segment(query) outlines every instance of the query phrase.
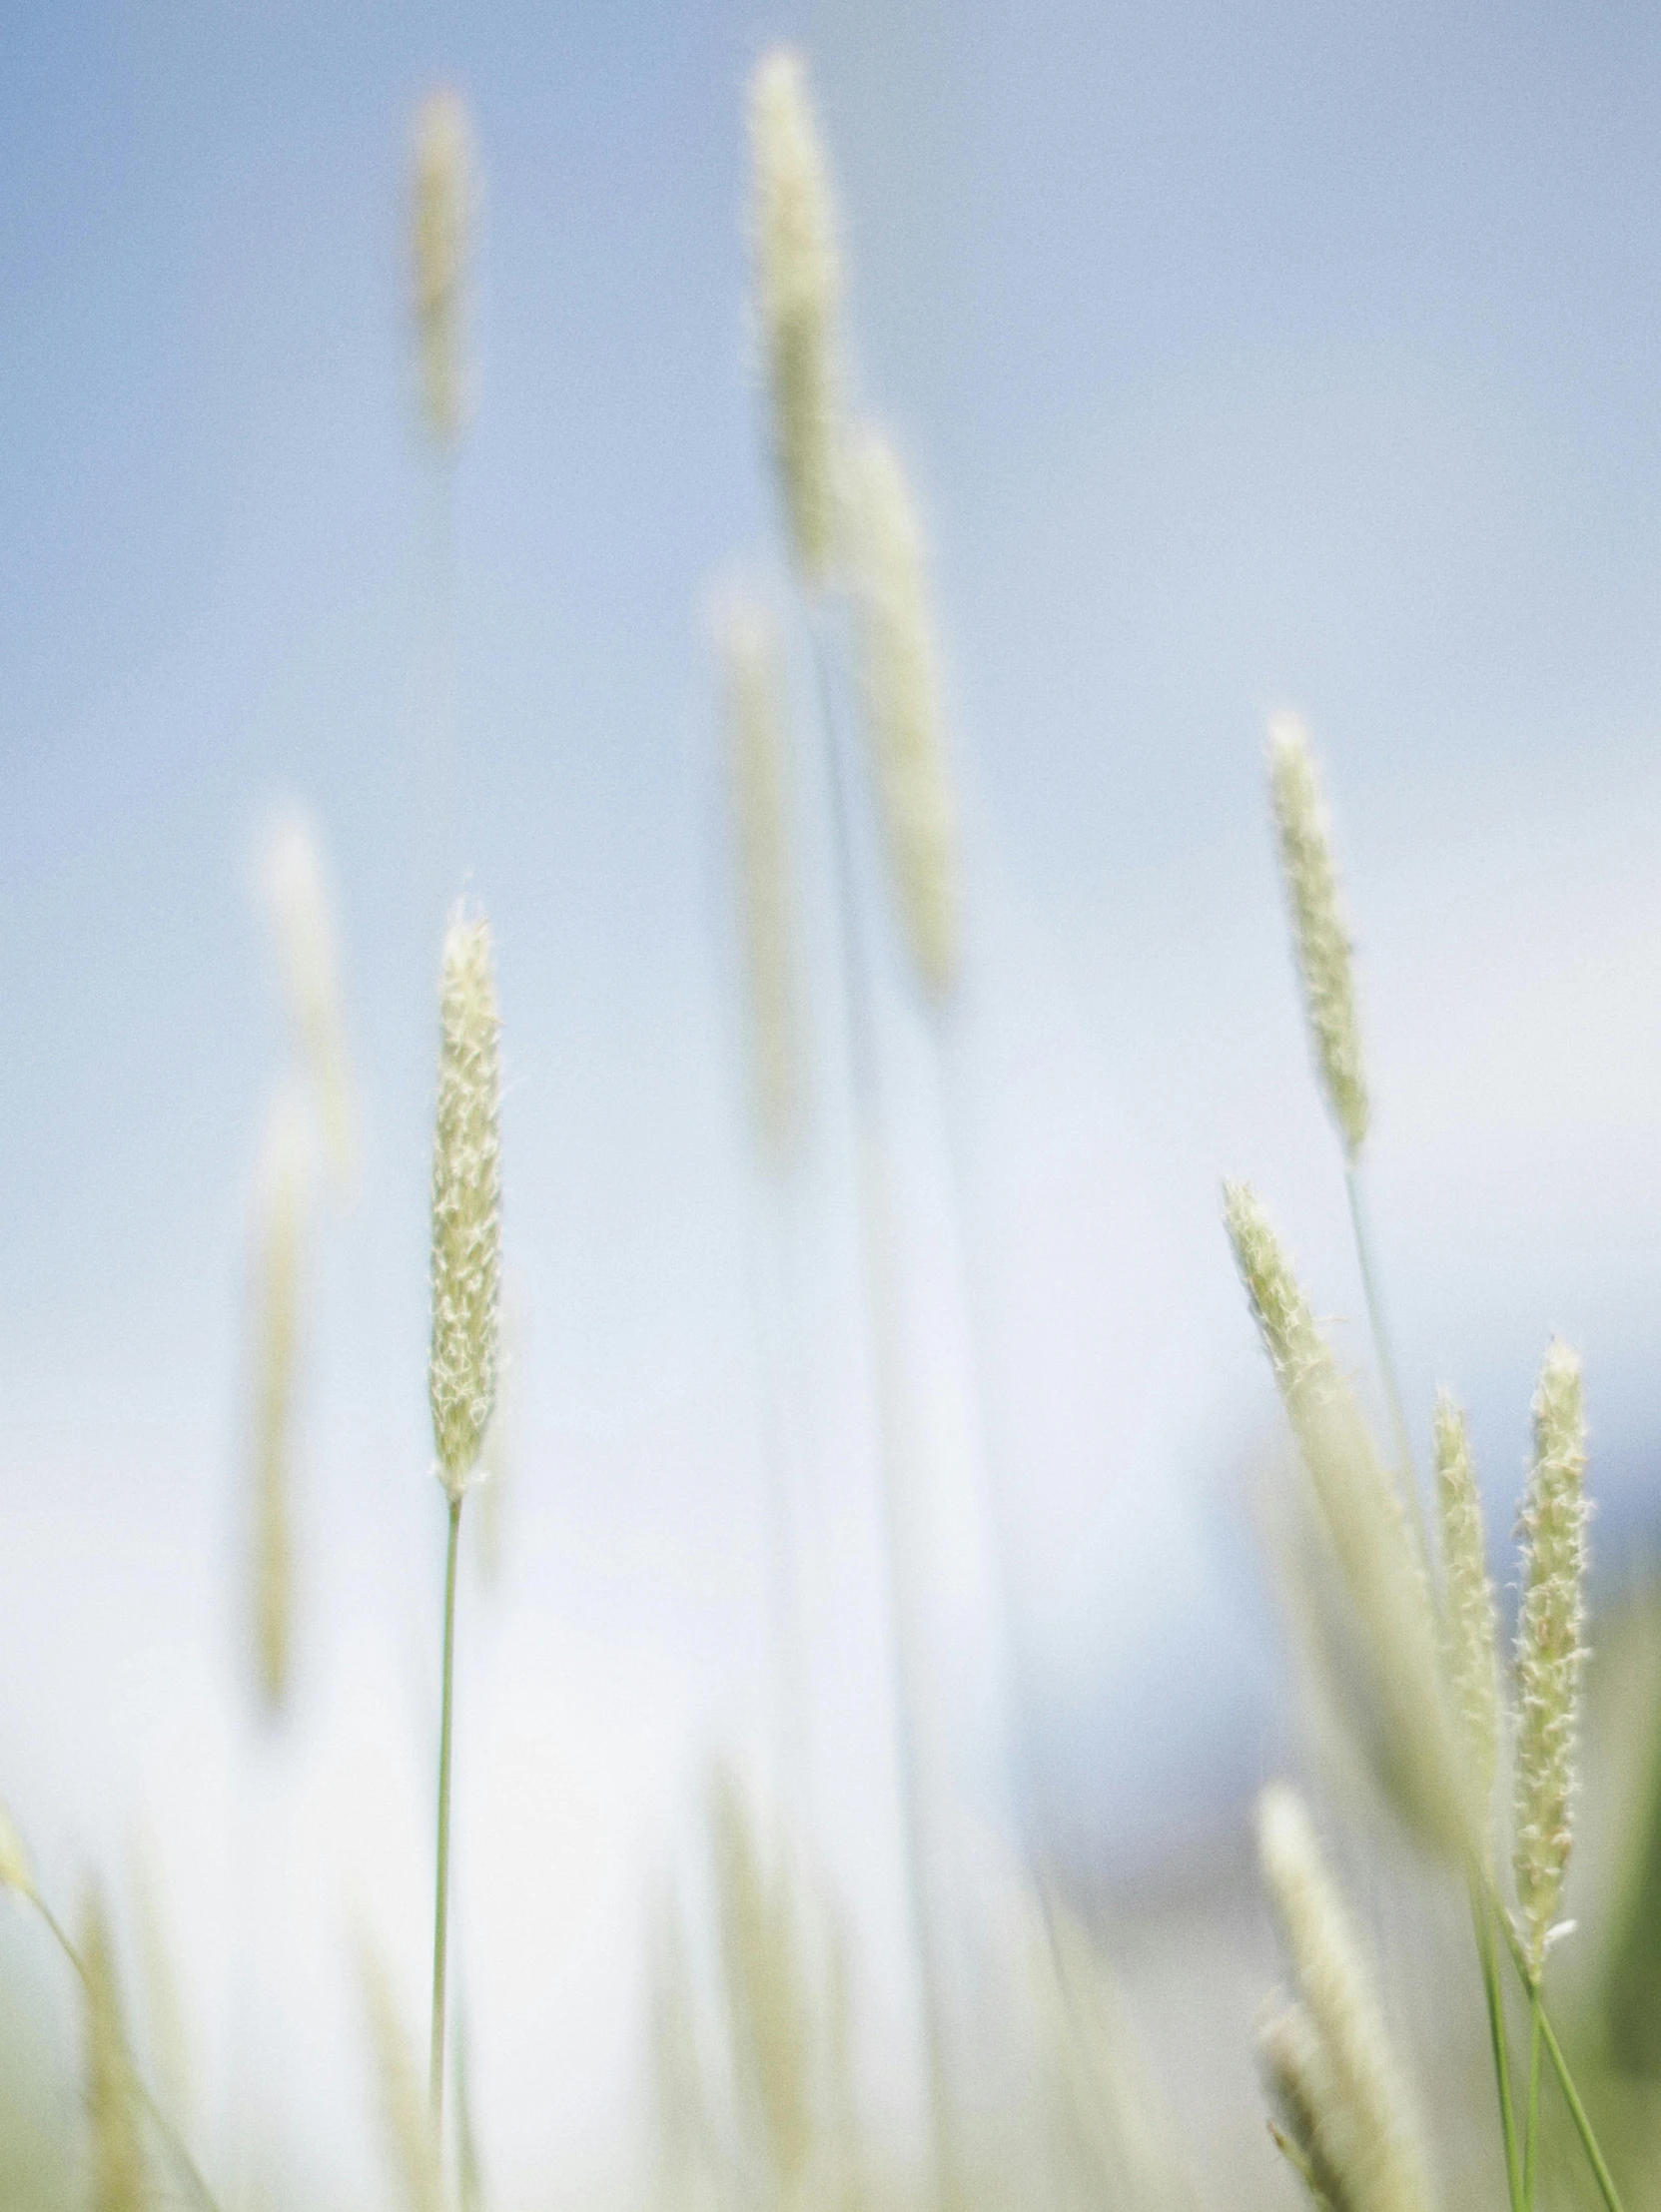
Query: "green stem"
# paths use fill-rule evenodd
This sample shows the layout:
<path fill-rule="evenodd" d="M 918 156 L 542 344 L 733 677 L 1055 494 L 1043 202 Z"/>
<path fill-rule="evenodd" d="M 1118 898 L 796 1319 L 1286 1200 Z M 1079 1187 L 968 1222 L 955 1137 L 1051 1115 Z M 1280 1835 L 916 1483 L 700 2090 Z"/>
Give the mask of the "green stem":
<path fill-rule="evenodd" d="M 461 1495 L 449 1499 L 444 1605 L 433 1953 L 429 2096 L 435 2138 L 441 2130 L 445 2033 L 453 1669 L 456 1574 Z"/>
<path fill-rule="evenodd" d="M 128 2073 L 137 2096 L 164 2139 L 169 2150 L 205 2212 L 219 2212 L 219 2208 L 177 2128 L 167 2116 L 140 2075 L 130 2049 L 126 2054 Z M 92 1988 L 86 1967 L 73 1942 L 45 1899 L 34 1889 L 21 1892 L 34 1907 L 85 1989 Z"/>
<path fill-rule="evenodd" d="M 1429 1536 L 1389 1331 L 1386 1321 L 1357 1159 L 1345 1157 L 1345 1183 L 1355 1251 L 1377 1363 L 1392 1426 L 1401 1482 L 1410 1508 L 1421 1556 L 1428 1571 L 1431 1559 Z"/>
<path fill-rule="evenodd" d="M 1483 1978 L 1501 2124 L 1510 2212 L 1524 2212 L 1523 2174 L 1520 2167 L 1501 1989 L 1487 1898 L 1473 1876 L 1470 1887 L 1470 1905 Z"/>
<path fill-rule="evenodd" d="M 1624 2212 L 1624 2207 L 1583 2104 L 1516 1932 L 1489 1884 L 1488 1897 L 1505 1934 L 1507 1946 L 1523 1986 L 1534 2001 L 1539 2033 L 1607 2212 Z"/>
<path fill-rule="evenodd" d="M 1537 1983 L 1530 1994 L 1530 2025 L 1524 2178 L 1527 2212 L 1533 2212 L 1537 2182 L 1538 2160 L 1540 2043 L 1542 2011 Z"/>

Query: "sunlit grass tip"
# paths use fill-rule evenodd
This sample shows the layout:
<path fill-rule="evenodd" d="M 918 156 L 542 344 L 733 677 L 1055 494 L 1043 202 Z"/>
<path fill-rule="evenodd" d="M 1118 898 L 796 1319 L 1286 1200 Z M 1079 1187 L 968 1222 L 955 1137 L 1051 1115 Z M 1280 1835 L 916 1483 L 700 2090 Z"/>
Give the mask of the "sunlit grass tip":
<path fill-rule="evenodd" d="M 775 627 L 762 603 L 751 594 L 731 589 L 714 606 L 712 628 L 720 664 L 727 766 L 757 1124 L 765 1151 L 776 1159 L 787 1147 L 794 1123 L 799 1082 L 789 778 L 779 644 Z"/>
<path fill-rule="evenodd" d="M 1308 1812 L 1296 1791 L 1277 1783 L 1262 1791 L 1257 1805 L 1257 1842 L 1262 1874 L 1273 1903 L 1309 2032 L 1299 2052 L 1295 2075 L 1311 2111 L 1310 2143 L 1339 2187 L 1338 2204 L 1364 2212 L 1422 2212 L 1433 2202 L 1421 2125 L 1384 2021 L 1370 1960 L 1322 1855 Z M 1283 2037 L 1285 2057 L 1293 2046 Z"/>
<path fill-rule="evenodd" d="M 832 557 L 836 517 L 836 459 L 839 378 L 835 327 L 842 283 L 836 221 L 826 162 L 799 53 L 782 46 L 764 54 L 753 70 L 749 87 L 753 309 L 770 410 L 772 446 L 793 555 L 804 582 L 814 588 L 824 579 Z"/>
<path fill-rule="evenodd" d="M 500 1267 L 499 1023 L 490 932 L 486 920 L 457 908 L 447 928 L 442 960 L 438 1089 L 431 1194 L 431 1329 L 428 1380 L 430 1409 L 440 1478 L 452 1501 L 459 1498 L 474 1475 L 496 1398 Z"/>
<path fill-rule="evenodd" d="M 936 1000 L 950 994 L 960 961 L 960 851 L 957 812 L 942 726 L 938 656 L 930 598 L 926 544 L 906 473 L 890 440 L 867 426 L 851 441 L 846 467 L 849 555 L 862 699 L 884 839 L 909 949 L 924 989 Z"/>
<path fill-rule="evenodd" d="M 1340 905 L 1329 823 L 1305 727 L 1295 715 L 1278 712 L 1269 718 L 1267 733 L 1269 779 L 1280 864 L 1290 915 L 1309 1031 L 1321 1084 L 1351 1161 L 1359 1154 L 1368 1127 L 1369 1107 L 1353 985 L 1351 944 Z"/>
<path fill-rule="evenodd" d="M 412 255 L 418 385 L 422 424 L 439 450 L 452 446 L 465 422 L 469 401 L 465 327 L 466 289 L 479 194 L 473 132 L 467 108 L 459 93 L 447 86 L 431 90 L 416 109 L 413 128 Z"/>
<path fill-rule="evenodd" d="M 1556 1918 L 1572 1843 L 1580 1680 L 1586 1657 L 1583 1633 L 1588 1505 L 1583 1485 L 1586 1459 L 1581 1362 L 1568 1346 L 1554 1339 L 1545 1356 L 1532 1405 L 1533 1458 L 1520 1518 L 1522 1589 L 1514 1655 L 1518 1705 L 1513 1861 L 1523 1940 L 1532 1975 L 1538 1981 Z"/>

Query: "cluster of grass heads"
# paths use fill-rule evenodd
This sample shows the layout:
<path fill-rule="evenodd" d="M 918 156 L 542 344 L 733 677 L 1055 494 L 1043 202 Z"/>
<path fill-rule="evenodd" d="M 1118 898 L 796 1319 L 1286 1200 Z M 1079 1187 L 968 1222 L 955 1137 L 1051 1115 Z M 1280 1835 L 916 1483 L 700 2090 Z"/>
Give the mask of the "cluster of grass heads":
<path fill-rule="evenodd" d="M 919 1735 L 917 1558 L 906 1543 L 908 1386 L 893 1320 L 895 1220 L 879 1100 L 883 1071 L 853 853 L 868 800 L 921 1022 L 944 1054 L 965 966 L 960 846 L 941 715 L 924 538 L 896 446 L 857 406 L 840 334 L 845 279 L 829 175 L 798 55 L 764 56 L 751 79 L 753 306 L 769 451 L 832 821 L 843 1069 L 855 1129 L 862 1290 L 889 1547 L 909 1937 L 918 1980 L 929 2149 L 921 2180 L 886 2169 L 861 2122 L 849 1940 L 787 1771 L 805 1718 L 789 1483 L 793 1314 L 764 1335 L 774 1400 L 776 1806 L 763 1811 L 724 1767 L 709 1788 L 707 1927 L 665 1893 L 651 1919 L 648 2042 L 656 2192 L 665 2207 L 841 2212 L 906 2200 L 955 2209 L 1004 2199 L 1137 2212 L 1255 2198 L 1248 2174 L 1210 2194 L 1185 2173 L 1179 2120 L 1205 2081 L 1168 2083 L 1169 2126 L 1096 1939 L 1038 1864 L 1006 2005 L 1029 2061 L 997 2114 L 970 2113 L 957 2071 L 945 1965 L 955 1937 L 938 1895 Z M 1390 1349 L 1362 1182 L 1370 1109 L 1349 945 L 1314 759 L 1302 726 L 1281 715 L 1268 730 L 1269 792 L 1316 1070 L 1336 1130 L 1391 1441 L 1381 1448 L 1253 1191 L 1227 1185 L 1225 1222 L 1297 1447 L 1315 1644 L 1373 1788 L 1361 1817 L 1410 1838 L 1419 1879 L 1464 1892 L 1492 2071 L 1491 2171 L 1461 2186 L 1514 2212 L 1585 2200 L 1622 2212 L 1614 2168 L 1655 2181 L 1654 2081 L 1661 2068 L 1661 1779 L 1636 1792 L 1627 1879 L 1566 2033 L 1549 1986 L 1579 1784 L 1588 1505 L 1580 1362 L 1553 1342 L 1533 1402 L 1534 1455 L 1520 1514 L 1520 1607 L 1506 1665 L 1468 1434 L 1449 1394 L 1435 1404 L 1430 1479 L 1421 1479 Z M 488 925 L 457 908 L 443 938 L 431 1192 L 429 1408 L 447 1540 L 441 1585 L 430 2000 L 425 2078 L 379 1954 L 361 1943 L 357 1966 L 393 2185 L 409 2212 L 473 2211 L 485 2201 L 462 2044 L 449 2021 L 450 1790 L 458 1551 L 464 1504 L 490 1457 L 500 1358 L 499 1025 Z M 1326 2212 L 1432 2212 L 1447 2096 L 1425 2096 L 1323 1828 L 1298 1790 L 1275 1782 L 1257 1807 L 1261 1877 L 1283 1941 L 1289 1988 L 1262 2015 L 1257 2048 L 1284 2185 Z M 265 1711 L 281 1714 L 291 1675 L 290 1461 L 314 1129 L 343 1184 L 353 1174 L 354 1122 L 328 906 L 315 839 L 297 816 L 274 827 L 264 868 L 294 1020 L 298 1067 L 275 1094 L 261 1174 L 252 1419 L 252 1676 Z M 760 1207 L 782 1209 L 799 1157 L 805 1079 L 793 861 L 791 660 L 776 607 L 736 593 L 718 621 Z M 72 1936 L 0 1814 L 0 1884 L 39 1916 L 83 1995 L 86 2205 L 101 2212 L 181 2202 L 232 2212 L 254 2199 L 206 2179 L 191 2151 L 187 2070 L 130 2032 L 102 1888 L 88 1884 Z M 447 92 L 426 102 L 417 120 L 414 236 L 420 419 L 444 471 L 466 419 L 464 302 L 475 177 L 466 110 Z M 168 1995 L 165 1947 L 151 1943 L 148 1980 Z"/>

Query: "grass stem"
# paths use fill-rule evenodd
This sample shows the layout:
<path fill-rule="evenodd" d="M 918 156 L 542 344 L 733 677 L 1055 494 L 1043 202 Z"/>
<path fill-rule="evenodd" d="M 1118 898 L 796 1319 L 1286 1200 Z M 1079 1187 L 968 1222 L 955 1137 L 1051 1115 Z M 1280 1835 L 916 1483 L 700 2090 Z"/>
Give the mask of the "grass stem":
<path fill-rule="evenodd" d="M 1530 2024 L 1524 2169 L 1524 2193 L 1527 2212 L 1533 2212 L 1536 2192 L 1538 2164 L 1539 2098 L 1541 2006 L 1538 1984 L 1530 1991 Z"/>
<path fill-rule="evenodd" d="M 1519 2158 L 1502 1993 L 1493 1936 L 1488 1896 L 1473 1877 L 1470 1887 L 1470 1902 L 1474 1931 L 1481 1963 L 1503 2143 L 1510 2212 L 1524 2212 L 1524 2180 Z"/>
<path fill-rule="evenodd" d="M 1392 1427 L 1401 1483 L 1406 1496 L 1423 1564 L 1428 1572 L 1432 1557 L 1428 1529 L 1390 1334 L 1386 1319 L 1358 1162 L 1350 1157 L 1345 1164 L 1345 1182 L 1354 1246 L 1377 1364 Z"/>
<path fill-rule="evenodd" d="M 1507 1946 L 1524 1989 L 1530 1994 L 1533 2006 L 1532 2021 L 1537 2021 L 1538 2031 L 1607 2212 L 1624 2212 L 1623 2204 L 1551 2022 L 1517 1933 L 1489 1881 L 1487 1891 L 1489 1904 L 1505 1934 Z"/>
<path fill-rule="evenodd" d="M 443 2096 L 446 1986 L 455 1592 L 461 1496 L 449 1499 L 444 1601 L 440 1739 L 438 1781 L 429 2093 L 435 2141 L 440 2136 Z"/>

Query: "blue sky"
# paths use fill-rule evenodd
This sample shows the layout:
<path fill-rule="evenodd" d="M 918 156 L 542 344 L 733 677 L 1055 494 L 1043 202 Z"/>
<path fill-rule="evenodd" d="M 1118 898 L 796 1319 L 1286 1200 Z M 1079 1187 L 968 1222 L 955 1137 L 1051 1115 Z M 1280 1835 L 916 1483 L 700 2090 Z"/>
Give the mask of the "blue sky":
<path fill-rule="evenodd" d="M 970 866 L 972 989 L 940 1103 L 898 970 L 881 950 L 895 1134 L 943 1435 L 964 1364 L 950 1253 L 960 1231 L 994 1286 L 1001 1514 L 1044 1719 L 1059 1818 L 1134 1857 L 1233 1805 L 1277 1741 L 1239 1486 L 1274 1418 L 1214 1220 L 1221 1174 L 1257 1176 L 1332 1315 L 1357 1312 L 1333 1148 L 1308 1083 L 1261 811 L 1260 717 L 1285 702 L 1310 717 L 1336 799 L 1378 1101 L 1373 1189 L 1414 1404 L 1445 1374 L 1469 1393 L 1499 1529 L 1522 1461 L 1530 1374 L 1551 1327 L 1584 1341 L 1613 1565 L 1653 1527 L 1661 1081 L 1661 22 L 1637 7 L 402 8 L 180 4 L 12 10 L 0 91 L 0 376 L 10 420 L 0 451 L 0 892 L 15 1044 L 0 1102 L 0 1485 L 20 1570 L 0 1609 L 6 1680 L 41 1652 L 53 1690 L 0 1709 L 0 1783 L 63 1853 L 110 1839 L 211 1741 L 214 1818 L 229 1818 L 241 1715 L 223 1683 L 170 1725 L 168 1698 L 233 1669 L 247 1185 L 283 1033 L 247 886 L 251 840 L 275 793 L 299 793 L 322 825 L 337 882 L 367 1152 L 358 1211 L 320 1229 L 308 1438 L 314 1728 L 338 1742 L 328 1668 L 369 1636 L 368 1678 L 404 1685 L 411 1775 L 421 1772 L 428 1499 L 420 1385 L 424 1163 L 437 915 L 465 871 L 498 927 L 508 1045 L 509 1242 L 526 1309 L 520 1595 L 503 1633 L 567 1667 L 580 1742 L 614 1743 L 616 1704 L 659 1707 L 598 1822 L 633 1880 L 706 1741 L 758 1733 L 758 1448 L 744 1282 L 746 1193 L 703 603 L 732 560 L 777 574 L 743 320 L 742 79 L 770 37 L 806 46 L 844 207 L 856 389 L 900 437 L 929 516 Z M 440 70 L 473 104 L 486 186 L 477 293 L 478 404 L 455 482 L 462 763 L 453 819 L 436 831 L 420 756 L 432 484 L 413 431 L 402 221 L 409 110 Z M 833 1094 L 804 1194 L 828 1402 L 857 1367 Z M 867 1468 L 825 1549 L 853 1578 L 841 1774 L 885 1680 Z M 960 1222 L 938 1171 L 939 1111 L 959 1115 L 974 1173 Z M 953 1634 L 986 1640 L 991 1582 L 969 1541 Z M 877 1816 L 842 1850 L 850 1883 L 881 1856 Z"/>

